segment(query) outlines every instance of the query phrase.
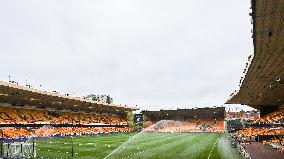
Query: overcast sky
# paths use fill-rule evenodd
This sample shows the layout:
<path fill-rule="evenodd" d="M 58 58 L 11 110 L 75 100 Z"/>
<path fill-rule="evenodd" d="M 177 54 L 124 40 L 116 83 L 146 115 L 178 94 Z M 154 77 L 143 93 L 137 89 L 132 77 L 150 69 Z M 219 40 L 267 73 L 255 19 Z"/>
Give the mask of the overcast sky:
<path fill-rule="evenodd" d="M 232 92 L 236 89 L 249 55 L 254 51 L 251 36 L 250 11 L 250 1 L 246 0 L 113 0 L 35 0 L 31 1 L 13 0 L 0 0 L 0 80 L 9 81 L 8 76 L 23 85 L 27 82 L 37 88 L 42 85 L 41 89 L 52 91 L 56 90 L 65 93 L 70 93 L 74 96 L 83 96 L 89 94 L 108 94 L 112 96 L 117 104 L 137 105 L 143 109 L 153 110 L 212 106 L 219 106 L 223 104 Z"/>

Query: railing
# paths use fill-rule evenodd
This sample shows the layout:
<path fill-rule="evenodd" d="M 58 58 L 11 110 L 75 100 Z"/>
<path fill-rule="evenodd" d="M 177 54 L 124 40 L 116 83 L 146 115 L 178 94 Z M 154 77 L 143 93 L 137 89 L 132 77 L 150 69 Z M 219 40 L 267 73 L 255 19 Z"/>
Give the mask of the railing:
<path fill-rule="evenodd" d="M 248 154 L 245 149 L 241 144 L 237 143 L 237 148 L 241 154 L 242 154 L 245 159 L 251 159 L 250 154 L 249 156 L 249 152 Z"/>
<path fill-rule="evenodd" d="M 250 155 L 248 154 L 250 153 L 247 153 L 245 148 L 239 143 L 234 139 L 232 135 L 230 135 L 229 139 L 230 137 L 230 141 L 231 139 L 235 144 L 236 142 L 236 146 L 240 154 L 242 154 L 242 156 L 246 159 L 252 159 Z"/>

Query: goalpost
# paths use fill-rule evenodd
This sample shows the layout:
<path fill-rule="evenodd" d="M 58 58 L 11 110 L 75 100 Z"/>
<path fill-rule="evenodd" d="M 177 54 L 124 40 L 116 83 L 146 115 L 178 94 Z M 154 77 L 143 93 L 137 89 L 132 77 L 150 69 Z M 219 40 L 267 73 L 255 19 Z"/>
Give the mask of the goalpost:
<path fill-rule="evenodd" d="M 32 158 L 36 157 L 36 143 L 32 142 L 12 142 L 10 143 L 3 143 L 3 157 L 12 158 L 23 158 L 21 157 L 28 158 Z"/>

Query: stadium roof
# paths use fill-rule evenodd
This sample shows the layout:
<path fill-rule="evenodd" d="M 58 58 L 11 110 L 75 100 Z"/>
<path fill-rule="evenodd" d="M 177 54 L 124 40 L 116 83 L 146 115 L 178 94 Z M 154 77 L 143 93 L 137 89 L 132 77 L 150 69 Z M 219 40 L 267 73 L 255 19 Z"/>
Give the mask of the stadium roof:
<path fill-rule="evenodd" d="M 26 105 L 31 106 L 35 106 L 39 108 L 48 108 L 58 110 L 70 110 L 75 111 L 98 112 L 102 112 L 100 113 L 107 112 L 114 113 L 119 111 L 134 110 L 139 110 L 135 107 L 129 107 L 125 105 L 120 105 L 101 103 L 77 97 L 73 97 L 56 93 L 53 93 L 27 87 L 19 86 L 20 85 L 0 81 L 0 103 L 6 103 L 11 104 L 17 106 L 24 106 Z"/>
<path fill-rule="evenodd" d="M 246 64 L 248 69 L 244 69 L 245 77 L 241 79 L 240 84 L 240 88 L 233 93 L 231 95 L 226 104 L 239 104 L 248 105 L 257 109 L 264 106 L 277 106 L 284 105 L 284 35 L 284 29 L 283 31 L 284 23 L 283 24 L 284 18 L 283 19 L 284 10 L 284 0 L 271 0 L 267 1 L 261 0 L 251 0 L 252 11 L 251 16 L 252 16 L 253 30 L 254 56 L 249 58 L 250 61 Z"/>

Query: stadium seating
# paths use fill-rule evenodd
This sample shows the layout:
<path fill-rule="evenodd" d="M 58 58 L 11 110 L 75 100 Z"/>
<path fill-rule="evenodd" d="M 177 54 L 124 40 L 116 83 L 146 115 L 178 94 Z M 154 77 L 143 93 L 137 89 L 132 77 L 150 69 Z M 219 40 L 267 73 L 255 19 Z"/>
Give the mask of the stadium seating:
<path fill-rule="evenodd" d="M 20 129 L 14 128 L 4 129 L 3 132 L 3 137 L 6 138 L 10 138 L 29 137 L 33 136 L 36 137 L 40 137 L 55 136 L 60 135 L 58 136 L 75 135 L 92 135 L 102 133 L 109 133 L 126 132 L 130 132 L 134 130 L 130 128 L 102 128 L 104 127 L 96 128 L 84 128 L 76 127 L 70 128 L 72 127 L 68 127 L 64 128 L 62 127 L 60 128 L 38 128 L 27 130 L 29 129 L 18 128 Z"/>
<path fill-rule="evenodd" d="M 169 125 L 165 127 L 162 127 L 157 130 L 155 129 L 156 125 L 154 124 L 145 129 L 144 131 L 149 131 L 168 132 L 203 132 L 220 133 L 224 133 L 224 121 L 188 121 L 186 122 L 184 122 L 181 124 L 174 125 L 176 124 Z"/>
<path fill-rule="evenodd" d="M 154 125 L 158 122 L 164 120 L 169 120 L 178 121 L 182 122 L 182 124 L 176 125 L 170 125 L 164 128 L 159 129 L 159 131 L 164 132 L 208 132 L 223 133 L 224 131 L 224 122 L 225 110 L 222 106 L 218 108 L 208 108 L 186 109 L 171 110 L 151 111 L 144 111 L 142 112 L 145 117 L 145 122 L 149 128 L 147 128 L 147 131 L 155 131 L 154 129 Z"/>
<path fill-rule="evenodd" d="M 68 112 L 52 111 L 35 109 L 31 108 L 28 109 L 26 108 L 4 107 L 0 106 L 0 125 L 11 125 L 11 127 L 1 129 L 3 133 L 3 138 L 14 138 L 36 136 L 41 137 L 50 136 L 54 136 L 58 135 L 62 136 L 71 135 L 91 135 L 101 133 L 126 132 L 133 131 L 129 128 L 117 128 L 114 126 L 123 125 L 127 126 L 128 122 L 123 118 L 118 116 L 110 115 L 102 115 L 83 113 Z M 88 127 L 63 127 L 55 128 L 51 126 L 40 128 L 34 128 L 30 129 L 24 128 L 17 128 L 13 126 L 14 124 L 23 125 L 27 124 L 32 125 L 63 125 L 70 124 L 88 126 L 96 125 L 101 127 L 96 128 Z M 111 125 L 115 127 L 106 128 L 102 125 Z"/>
<path fill-rule="evenodd" d="M 0 124 L 71 124 L 90 125 L 94 125 L 98 124 L 103 125 L 126 125 L 128 124 L 126 120 L 122 118 L 117 116 L 107 115 L 102 115 L 88 114 L 69 112 L 49 111 L 45 110 L 29 109 L 16 108 L 6 107 L 0 107 Z"/>
<path fill-rule="evenodd" d="M 3 137 L 6 138 L 11 138 L 24 137 L 28 137 L 32 136 L 32 133 L 26 129 L 5 129 L 3 132 Z"/>
<path fill-rule="evenodd" d="M 249 128 L 242 130 L 241 129 L 238 133 L 238 137 L 239 141 L 246 142 L 250 142 L 251 137 L 260 137 L 258 136 L 264 137 L 262 141 L 262 143 L 266 145 L 270 145 L 274 148 L 278 150 L 282 153 L 284 153 L 284 138 L 283 133 L 284 135 L 284 129 L 263 128 L 262 128 L 261 127 L 259 128 Z"/>
<path fill-rule="evenodd" d="M 253 121 L 254 125 L 254 127 L 247 128 L 239 131 L 238 133 L 238 137 L 240 141 L 243 141 L 250 142 L 251 137 L 261 137 L 261 139 L 262 143 L 266 145 L 270 145 L 274 148 L 278 149 L 281 153 L 284 153 L 284 139 L 283 135 L 284 133 L 284 129 L 280 126 L 283 124 L 284 116 L 284 109 L 279 109 L 261 118 L 258 118 Z"/>
<path fill-rule="evenodd" d="M 255 120 L 255 123 L 259 122 L 264 123 L 280 122 L 283 122 L 284 118 L 284 109 L 280 109 L 278 110 L 273 112 L 267 115 L 262 118 L 259 118 Z"/>
<path fill-rule="evenodd" d="M 274 135 L 284 134 L 284 129 L 278 129 L 278 130 L 266 128 L 259 128 L 261 129 L 253 128 L 246 128 L 248 129 L 240 130 L 239 133 L 240 135 L 247 136 L 261 136 L 259 135 L 263 136 Z"/>
<path fill-rule="evenodd" d="M 224 131 L 224 121 L 214 121 L 198 120 L 200 121 L 190 120 L 192 121 L 181 122 L 181 124 L 174 125 L 176 124 L 169 125 L 165 127 L 159 128 L 158 132 L 206 132 L 223 133 Z M 153 121 L 152 125 L 148 126 L 148 128 L 145 128 L 145 131 L 158 131 L 154 129 L 156 125 Z"/>

